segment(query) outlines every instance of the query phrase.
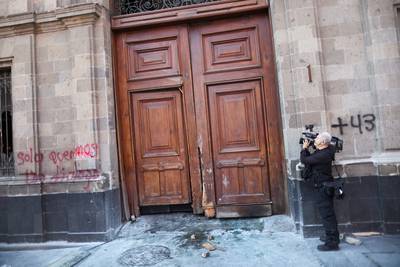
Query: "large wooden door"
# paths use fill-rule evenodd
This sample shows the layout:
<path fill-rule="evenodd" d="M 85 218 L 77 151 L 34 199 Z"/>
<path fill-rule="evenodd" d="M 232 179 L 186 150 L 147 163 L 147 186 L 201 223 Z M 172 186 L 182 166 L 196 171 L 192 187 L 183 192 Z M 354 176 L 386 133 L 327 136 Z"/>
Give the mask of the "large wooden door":
<path fill-rule="evenodd" d="M 217 217 L 232 217 L 262 215 L 268 215 L 272 213 L 271 183 L 276 181 L 277 168 L 280 173 L 279 132 L 272 128 L 278 125 L 278 111 L 273 76 L 273 59 L 271 45 L 266 38 L 268 34 L 267 19 L 264 15 L 250 15 L 237 18 L 198 23 L 191 26 L 190 31 L 191 53 L 198 132 L 199 139 L 201 140 L 200 149 L 205 170 L 204 179 L 210 192 L 208 201 L 215 204 Z"/>
<path fill-rule="evenodd" d="M 131 98 L 132 117 L 134 126 L 135 146 L 138 170 L 137 170 L 139 193 L 139 201 L 141 205 L 183 204 L 190 202 L 189 184 L 187 162 L 186 146 L 183 119 L 183 112 L 181 94 L 179 90 L 174 91 L 156 92 L 132 93 Z"/>
<path fill-rule="evenodd" d="M 195 213 L 200 213 L 204 210 L 207 216 L 223 217 L 262 216 L 285 211 L 282 181 L 282 146 L 280 140 L 280 129 L 278 99 L 275 87 L 274 66 L 268 19 L 264 13 L 200 22 L 183 22 L 179 25 L 163 26 L 117 33 L 115 40 L 118 88 L 117 95 L 119 127 L 124 176 L 132 211 L 138 216 L 141 206 L 191 203 Z"/>

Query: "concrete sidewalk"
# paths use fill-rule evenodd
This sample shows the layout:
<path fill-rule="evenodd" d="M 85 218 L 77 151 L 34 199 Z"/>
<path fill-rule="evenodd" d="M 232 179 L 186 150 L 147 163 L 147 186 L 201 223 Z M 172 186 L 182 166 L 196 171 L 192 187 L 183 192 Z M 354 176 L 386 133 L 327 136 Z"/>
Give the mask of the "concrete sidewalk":
<path fill-rule="evenodd" d="M 136 222 L 125 224 L 116 239 L 107 243 L 74 244 L 55 242 L 36 245 L 0 245 L 0 267 L 19 266 L 161 266 L 247 266 L 364 266 L 400 266 L 400 236 L 376 236 L 360 238 L 362 244 L 358 246 L 350 245 L 344 242 L 340 243 L 340 251 L 334 252 L 318 252 L 315 247 L 320 243 L 318 239 L 304 239 L 295 232 L 294 226 L 290 218 L 286 216 L 273 216 L 268 218 L 211 220 L 201 216 L 180 213 L 172 214 L 142 216 Z M 203 258 L 202 254 L 208 250 L 203 247 L 204 243 L 208 243 L 208 248 L 213 249 L 208 257 Z M 63 244 L 69 246 L 60 248 Z"/>

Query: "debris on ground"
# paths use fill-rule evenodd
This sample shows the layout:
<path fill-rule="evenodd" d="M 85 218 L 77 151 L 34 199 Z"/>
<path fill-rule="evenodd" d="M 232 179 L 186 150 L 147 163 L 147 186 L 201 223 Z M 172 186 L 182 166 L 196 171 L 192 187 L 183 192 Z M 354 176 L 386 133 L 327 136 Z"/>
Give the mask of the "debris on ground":
<path fill-rule="evenodd" d="M 194 234 L 193 233 L 190 237 L 190 239 L 193 240 L 191 241 L 196 240 L 196 235 Z"/>
<path fill-rule="evenodd" d="M 357 233 L 352 233 L 354 236 L 359 237 L 366 237 L 378 235 L 381 235 L 381 233 L 377 232 L 355 232 Z"/>
<path fill-rule="evenodd" d="M 201 255 L 204 259 L 205 258 L 210 256 L 210 252 L 208 251 L 203 252 Z"/>
<path fill-rule="evenodd" d="M 202 247 L 208 250 L 208 251 L 212 251 L 216 250 L 216 248 L 213 244 L 209 242 L 206 242 L 202 244 Z"/>
<path fill-rule="evenodd" d="M 344 239 L 345 235 L 342 233 L 339 234 L 339 239 L 342 240 Z"/>
<path fill-rule="evenodd" d="M 359 246 L 357 245 L 361 245 L 362 241 L 354 237 L 349 236 L 345 236 L 344 241 L 349 244 Z"/>

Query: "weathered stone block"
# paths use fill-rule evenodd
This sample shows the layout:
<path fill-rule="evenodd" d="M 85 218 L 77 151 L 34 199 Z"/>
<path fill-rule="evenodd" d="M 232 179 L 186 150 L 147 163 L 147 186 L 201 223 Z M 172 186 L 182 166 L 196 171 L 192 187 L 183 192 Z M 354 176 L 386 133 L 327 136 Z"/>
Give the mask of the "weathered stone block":
<path fill-rule="evenodd" d="M 53 182 L 49 183 L 44 183 L 42 187 L 43 192 L 44 194 L 55 193 L 63 193 L 68 192 L 69 188 L 69 187 L 68 183 L 62 182 Z"/>
<path fill-rule="evenodd" d="M 345 62 L 344 51 L 342 50 L 335 50 L 333 51 L 323 51 L 323 61 L 325 65 L 340 64 L 344 64 Z"/>
<path fill-rule="evenodd" d="M 58 82 L 59 80 L 59 74 L 55 73 L 42 73 L 37 75 L 37 81 L 39 85 L 50 84 L 54 84 Z"/>
<path fill-rule="evenodd" d="M 304 125 L 307 124 L 322 125 L 321 120 L 321 113 L 319 112 L 309 112 L 307 113 L 303 113 L 302 116 L 302 121 Z"/>
<path fill-rule="evenodd" d="M 87 79 L 78 79 L 76 82 L 76 87 L 78 92 L 82 92 L 91 91 L 92 89 L 92 82 L 90 78 L 85 78 Z"/>
<path fill-rule="evenodd" d="M 71 70 L 72 66 L 72 64 L 70 60 L 68 59 L 64 60 L 57 60 L 53 62 L 54 64 L 54 71 L 56 72 L 60 72 L 64 71 L 69 72 Z"/>
<path fill-rule="evenodd" d="M 61 135 L 69 133 L 72 133 L 73 127 L 72 122 L 58 122 L 53 124 L 52 125 L 52 129 L 53 127 L 52 134 L 55 135 Z"/>
<path fill-rule="evenodd" d="M 76 159 L 75 161 L 76 169 L 79 170 L 92 170 L 96 169 L 97 165 L 97 160 L 94 158 L 88 158 L 84 159 Z"/>
<path fill-rule="evenodd" d="M 44 74 L 53 73 L 54 71 L 54 63 L 50 61 L 41 61 L 43 62 L 38 62 L 37 67 L 38 74 L 39 73 Z"/>
<path fill-rule="evenodd" d="M 378 171 L 380 176 L 386 176 L 399 175 L 398 170 L 398 166 L 395 164 L 383 164 L 378 166 Z"/>
<path fill-rule="evenodd" d="M 52 97 L 55 96 L 54 84 L 42 84 L 37 87 L 37 97 L 40 98 Z M 38 106 L 40 110 L 41 109 L 47 108 L 47 106 L 45 104 L 44 105 L 40 99 L 38 102 Z"/>
<path fill-rule="evenodd" d="M 296 128 L 296 129 L 300 127 L 301 122 L 301 118 L 299 114 L 292 114 L 294 115 L 290 115 L 289 122 L 289 128 Z"/>
<path fill-rule="evenodd" d="M 49 60 L 53 60 L 55 59 L 59 60 L 62 59 L 66 59 L 66 61 L 69 57 L 69 53 L 68 46 L 64 45 L 49 45 L 48 48 L 48 54 Z"/>
<path fill-rule="evenodd" d="M 75 144 L 75 137 L 74 135 L 70 133 L 67 133 L 63 135 L 57 135 L 57 146 L 60 147 L 67 147 L 71 146 Z"/>
<path fill-rule="evenodd" d="M 41 188 L 42 188 L 41 184 L 40 183 L 38 184 L 29 184 L 28 187 L 28 195 L 38 195 L 42 194 Z"/>
<path fill-rule="evenodd" d="M 352 164 L 348 164 L 344 166 L 345 173 L 347 177 L 351 177 L 368 176 L 372 176 L 377 175 L 377 170 L 376 166 L 372 163 L 356 163 Z"/>
<path fill-rule="evenodd" d="M 287 12 L 290 23 L 292 25 L 300 26 L 305 25 L 315 25 L 315 22 L 314 9 L 311 4 L 310 8 L 303 6 L 299 9 L 294 9 Z"/>
<path fill-rule="evenodd" d="M 362 34 L 362 26 L 360 22 L 359 21 L 353 22 L 355 23 L 348 22 L 341 24 L 339 24 L 340 28 L 340 34 L 344 36 L 360 34 Z"/>
<path fill-rule="evenodd" d="M 27 195 L 28 190 L 27 189 L 28 186 L 26 185 L 18 185 L 11 184 L 8 188 L 8 195 L 14 196 L 21 195 Z"/>
<path fill-rule="evenodd" d="M 87 105 L 82 105 L 77 107 L 76 112 L 76 118 L 79 120 L 90 119 L 94 118 L 93 107 L 91 104 L 85 104 Z"/>
<path fill-rule="evenodd" d="M 326 75 L 326 80 L 328 81 L 337 80 L 350 79 L 354 78 L 354 71 L 353 66 L 349 65 L 345 65 L 341 64 L 343 65 L 328 65 L 325 67 Z"/>
<path fill-rule="evenodd" d="M 305 103 L 306 111 L 320 111 L 325 110 L 324 99 L 321 95 L 320 97 L 310 97 L 306 98 Z"/>
<path fill-rule="evenodd" d="M 42 110 L 38 112 L 38 119 L 39 123 L 51 123 L 55 122 L 55 114 L 54 112 L 50 112 L 47 110 Z"/>
<path fill-rule="evenodd" d="M 48 136 L 52 135 L 52 124 L 50 123 L 39 123 L 39 135 L 42 136 Z"/>
<path fill-rule="evenodd" d="M 76 109 L 74 108 L 66 108 L 68 109 L 63 109 L 57 110 L 55 115 L 56 119 L 54 119 L 58 122 L 62 122 L 71 121 L 76 119 Z"/>
<path fill-rule="evenodd" d="M 310 38 L 308 39 L 300 39 L 298 42 L 298 48 L 300 53 L 308 53 L 315 52 L 319 50 L 319 46 L 318 41 L 316 38 Z"/>
<path fill-rule="evenodd" d="M 352 109 L 360 109 L 361 107 L 365 108 L 366 107 L 372 107 L 373 105 L 373 99 L 371 93 L 372 92 L 359 92 L 361 93 L 357 93 L 349 94 L 342 98 L 343 102 L 343 109 L 351 110 Z"/>
<path fill-rule="evenodd" d="M 350 93 L 365 92 L 371 91 L 371 87 L 369 79 L 365 77 L 366 78 L 361 78 L 361 77 L 357 79 L 351 79 L 347 80 L 347 89 L 346 93 Z"/>
<path fill-rule="evenodd" d="M 342 97 L 344 96 L 340 95 L 332 95 L 327 98 L 327 108 L 330 110 L 339 110 L 343 109 L 343 104 Z"/>
<path fill-rule="evenodd" d="M 39 138 L 39 142 L 41 149 L 46 149 L 55 148 L 57 145 L 57 140 L 56 136 L 40 136 Z"/>
<path fill-rule="evenodd" d="M 0 184 L 0 196 L 7 196 L 8 194 L 8 186 L 5 182 L 5 184 Z"/>
<path fill-rule="evenodd" d="M 301 1 L 288 1 L 286 4 L 288 5 L 284 7 L 288 9 L 288 10 L 295 9 L 300 9 L 306 7 L 312 7 L 313 5 L 313 1 L 311 0 L 305 0 Z"/>

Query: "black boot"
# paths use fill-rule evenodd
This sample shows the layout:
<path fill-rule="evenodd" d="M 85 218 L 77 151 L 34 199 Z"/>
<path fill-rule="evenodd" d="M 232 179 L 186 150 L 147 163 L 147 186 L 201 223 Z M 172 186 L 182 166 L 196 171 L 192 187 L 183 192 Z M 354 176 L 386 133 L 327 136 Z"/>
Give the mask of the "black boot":
<path fill-rule="evenodd" d="M 317 247 L 318 250 L 321 251 L 334 251 L 339 250 L 339 247 L 337 242 L 326 242 L 325 244 L 319 245 Z"/>
<path fill-rule="evenodd" d="M 325 236 L 324 234 L 320 236 L 319 239 L 320 241 L 325 243 L 327 241 L 326 234 Z M 340 243 L 340 239 L 338 239 L 337 242 Z"/>
<path fill-rule="evenodd" d="M 320 251 L 334 251 L 339 249 L 339 247 L 338 245 L 340 241 L 339 240 L 339 234 L 337 230 L 329 231 L 328 229 L 325 234 L 325 243 L 322 245 L 320 245 L 316 248 Z"/>

